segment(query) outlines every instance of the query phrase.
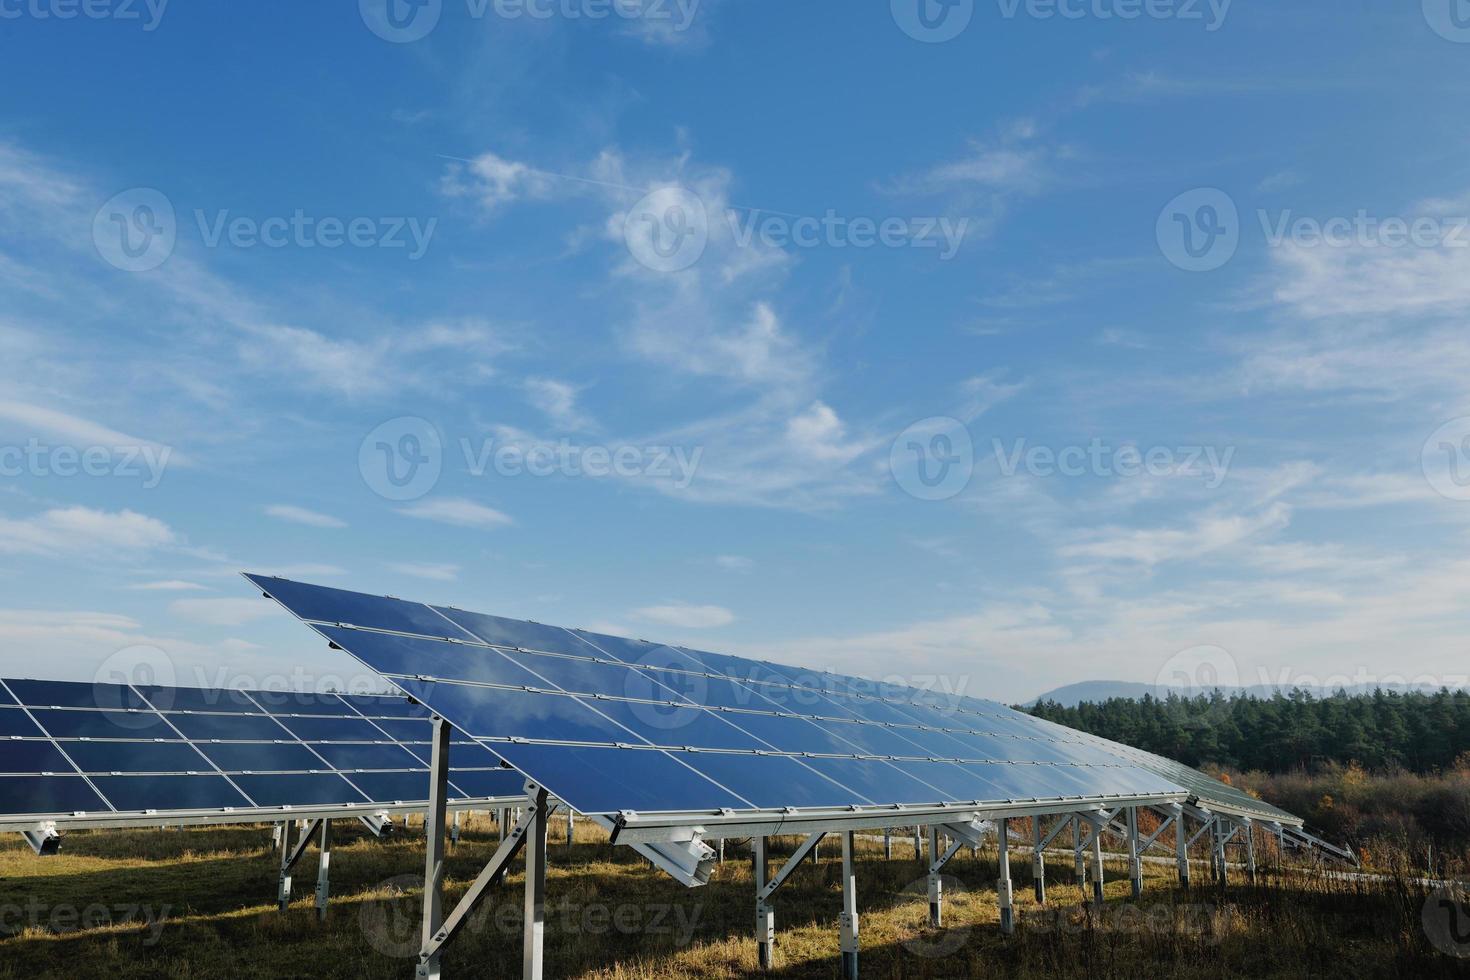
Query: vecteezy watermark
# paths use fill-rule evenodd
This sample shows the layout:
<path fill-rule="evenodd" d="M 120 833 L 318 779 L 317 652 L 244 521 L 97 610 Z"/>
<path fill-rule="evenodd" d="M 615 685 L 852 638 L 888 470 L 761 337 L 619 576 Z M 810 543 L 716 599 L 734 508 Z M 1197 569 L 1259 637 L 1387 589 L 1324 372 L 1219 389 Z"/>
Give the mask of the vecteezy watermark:
<path fill-rule="evenodd" d="M 577 903 L 565 899 L 548 903 L 545 909 L 546 925 L 564 935 L 601 936 L 613 934 L 645 936 L 670 936 L 675 947 L 686 947 L 692 943 L 704 914 L 703 904 L 659 903 Z M 423 876 L 400 875 L 380 883 L 377 889 L 388 892 L 388 898 L 363 901 L 359 914 L 359 927 L 370 946 L 378 953 L 399 959 L 417 956 L 421 943 L 421 920 L 408 898 L 409 892 L 422 891 Z M 472 934 L 496 933 L 505 936 L 521 935 L 524 911 L 521 905 L 485 903 L 461 925 Z"/>
<path fill-rule="evenodd" d="M 1241 227 L 1238 209 L 1233 199 L 1223 191 L 1216 188 L 1201 188 L 1181 194 L 1169 202 L 1159 214 L 1156 224 L 1156 238 L 1163 255 L 1178 268 L 1192 272 L 1208 272 L 1221 268 L 1233 258 L 1240 244 Z"/>
<path fill-rule="evenodd" d="M 902 946 L 908 953 L 926 959 L 943 959 L 958 953 L 969 944 L 973 928 L 971 924 L 952 924 L 943 929 L 933 929 L 929 924 L 930 903 L 954 899 L 967 893 L 968 889 L 961 880 L 951 875 L 945 874 L 933 879 L 927 876 L 912 881 L 903 888 L 901 894 L 907 899 L 906 906 L 916 912 L 922 909 L 923 918 L 918 927 L 917 934 L 903 938 Z"/>
<path fill-rule="evenodd" d="M 1220 30 L 1226 21 L 1234 0 L 993 0 L 1001 19 L 1012 21 L 1023 18 L 1041 21 L 1104 21 L 1168 20 L 1200 24 L 1210 33 Z M 941 43 L 955 39 L 970 26 L 976 11 L 976 0 L 891 0 L 891 13 L 898 26 L 913 39 L 928 43 Z"/>
<path fill-rule="evenodd" d="M 1022 17 L 1038 20 L 1099 21 L 1169 20 L 1200 24 L 1211 34 L 1224 26 L 1234 0 L 995 0 L 1003 18 L 1013 20 Z"/>
<path fill-rule="evenodd" d="M 1461 417 L 1445 423 L 1426 440 L 1421 451 L 1421 468 L 1426 480 L 1435 491 L 1447 499 L 1458 501 L 1470 501 L 1470 417 Z"/>
<path fill-rule="evenodd" d="M 411 216 L 357 217 L 313 216 L 298 208 L 291 215 L 266 217 L 232 216 L 228 209 L 210 213 L 197 208 L 193 213 L 201 239 L 207 248 L 217 248 L 223 245 L 243 249 L 260 247 L 273 249 L 296 248 L 303 249 L 374 248 L 406 250 L 409 261 L 417 261 L 426 253 L 438 225 L 438 217 L 423 219 Z"/>
<path fill-rule="evenodd" d="M 889 468 L 898 486 L 911 496 L 925 501 L 940 501 L 954 498 L 968 486 L 974 474 L 975 455 L 973 440 L 966 425 L 956 418 L 940 416 L 919 421 L 905 429 L 894 441 L 890 450 Z"/>
<path fill-rule="evenodd" d="M 157 189 L 140 187 L 124 191 L 112 197 L 99 208 L 93 220 L 92 238 L 99 255 L 111 265 L 126 272 L 146 272 L 157 268 L 169 258 L 176 244 L 177 226 L 173 204 Z"/>
<path fill-rule="evenodd" d="M 22 476 L 68 479 L 78 477 L 140 480 L 143 489 L 154 489 L 161 483 L 173 453 L 172 447 L 155 445 L 103 446 L 50 445 L 32 437 L 22 445 L 0 445 L 0 477 L 15 479 Z"/>
<path fill-rule="evenodd" d="M 964 243 L 971 219 L 940 216 L 844 216 L 829 208 L 822 216 L 793 215 L 761 208 L 727 207 L 716 216 L 727 225 L 730 240 L 739 248 L 748 248 L 757 243 L 772 249 L 909 249 L 936 250 L 941 261 L 952 259 Z M 624 216 L 623 235 L 630 254 L 643 266 L 658 272 L 681 272 L 695 265 L 705 253 L 711 236 L 711 212 L 699 195 L 687 188 L 674 185 L 657 188 L 636 202 Z"/>
<path fill-rule="evenodd" d="M 703 447 L 620 444 L 580 444 L 564 438 L 555 442 L 528 439 L 503 441 L 462 437 L 456 441 L 465 473 L 472 477 L 541 478 L 643 479 L 666 482 L 675 490 L 686 490 L 693 484 L 704 454 Z M 399 417 L 378 425 L 359 444 L 358 469 L 369 489 L 388 500 L 403 502 L 422 498 L 436 486 L 445 466 L 445 443 L 436 426 L 421 417 Z"/>
<path fill-rule="evenodd" d="M 1231 653 L 1222 647 L 1210 645 L 1199 645 L 1179 651 L 1164 662 L 1155 678 L 1155 697 L 1163 699 L 1176 692 L 1188 694 L 1209 693 L 1217 689 L 1234 689 L 1240 686 L 1239 665 Z"/>
<path fill-rule="evenodd" d="M 1115 447 L 1095 437 L 1086 446 L 1074 445 L 1059 448 L 1041 445 L 1028 446 L 1026 439 L 1015 440 L 1008 448 L 999 438 L 991 441 L 1001 475 L 1011 477 L 1024 470 L 1030 476 L 1042 478 L 1057 476 L 1073 478 L 1089 476 L 1105 478 L 1118 477 L 1129 478 L 1142 476 L 1200 478 L 1207 489 L 1217 489 L 1225 482 L 1237 447 L 1189 446 L 1140 448 L 1130 444 Z"/>
<path fill-rule="evenodd" d="M 172 905 L 120 904 L 107 905 L 96 903 L 80 907 L 66 903 L 48 904 L 38 897 L 33 896 L 22 902 L 8 901 L 0 903 L 0 936 L 11 937 L 28 930 L 43 930 L 56 934 L 115 927 L 138 925 L 147 927 L 143 945 L 147 947 L 157 946 L 172 910 Z"/>
<path fill-rule="evenodd" d="M 1421 0 L 1424 17 L 1432 29 L 1443 38 L 1458 43 L 1470 43 L 1470 0 Z"/>
<path fill-rule="evenodd" d="M 1257 209 L 1256 218 L 1266 245 L 1272 248 L 1321 249 L 1470 249 L 1470 215 L 1380 215 L 1363 208 L 1351 215 L 1323 217 L 1302 215 L 1290 209 L 1275 211 Z M 1192 272 L 1209 272 L 1223 267 L 1235 257 L 1245 233 L 1237 202 L 1219 188 L 1201 188 L 1179 195 L 1161 211 L 1156 226 L 1156 237 L 1162 253 L 1175 267 Z"/>
<path fill-rule="evenodd" d="M 347 217 L 312 215 L 299 208 L 286 215 L 259 217 L 233 214 L 229 209 L 211 211 L 193 209 L 193 223 L 204 248 L 335 249 L 340 248 L 402 250 L 411 262 L 426 254 L 438 225 L 438 219 L 407 216 L 361 216 Z M 175 251 L 180 230 L 175 208 L 165 194 L 153 188 L 134 188 L 114 196 L 99 209 L 93 220 L 93 242 L 100 256 L 112 266 L 127 272 L 146 272 L 160 267 Z"/>
<path fill-rule="evenodd" d="M 1089 905 L 1078 908 L 1027 909 L 1022 912 L 1022 920 L 1028 932 L 1058 935 L 1080 934 L 1092 930 L 1128 935 L 1190 936 L 1214 942 L 1222 940 L 1230 931 L 1231 908 L 1205 904 L 1159 904 L 1144 908 L 1130 904 L 1097 908 Z"/>
<path fill-rule="evenodd" d="M 486 439 L 477 444 L 467 438 L 459 441 L 468 474 L 481 478 L 492 472 L 499 476 L 511 478 L 526 476 L 537 478 L 561 477 L 602 479 L 611 477 L 668 480 L 675 489 L 684 490 L 692 484 L 703 456 L 703 447 L 616 445 L 580 445 L 563 438 L 557 442 L 513 442 L 497 444 L 495 439 Z"/>
<path fill-rule="evenodd" d="M 0 20 L 71 20 L 79 18 L 91 20 L 108 20 L 139 24 L 144 32 L 152 32 L 160 26 L 170 0 L 0 0 Z"/>
<path fill-rule="evenodd" d="M 1470 959 L 1470 894 L 1464 884 L 1458 886 L 1448 885 L 1437 888 L 1428 895 L 1421 911 L 1421 921 L 1426 934 L 1435 948 L 1446 955 L 1462 959 Z"/>
<path fill-rule="evenodd" d="M 431 491 L 439 480 L 443 465 L 443 442 L 437 427 L 427 420 L 417 417 L 399 417 L 382 423 L 366 435 L 360 444 L 358 458 L 359 471 L 368 487 L 375 493 L 388 500 L 401 502 L 419 499 Z"/>
<path fill-rule="evenodd" d="M 463 0 L 467 16 L 476 21 L 494 18 L 511 21 L 555 19 L 598 22 L 616 20 L 631 24 L 637 22 L 676 34 L 687 32 L 694 24 L 702 0 Z M 424 39 L 436 29 L 444 14 L 445 0 L 359 0 L 359 10 L 364 23 L 376 36 L 393 43 L 410 43 Z"/>
<path fill-rule="evenodd" d="M 1470 248 L 1470 216 L 1449 217 L 1427 216 L 1378 216 L 1363 208 L 1352 216 L 1341 216 L 1322 219 L 1310 216 L 1300 216 L 1288 209 L 1275 214 L 1260 209 L 1258 216 L 1267 241 L 1272 247 L 1291 245 L 1302 248 Z"/>

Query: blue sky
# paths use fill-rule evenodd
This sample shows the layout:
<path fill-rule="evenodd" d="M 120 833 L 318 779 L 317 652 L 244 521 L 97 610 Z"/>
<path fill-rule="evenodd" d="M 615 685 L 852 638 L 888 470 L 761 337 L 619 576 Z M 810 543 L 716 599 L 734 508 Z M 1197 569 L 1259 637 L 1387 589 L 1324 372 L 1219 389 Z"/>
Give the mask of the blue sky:
<path fill-rule="evenodd" d="M 1463 324 L 1470 293 L 1470 5 L 1458 0 L 1395 3 L 936 0 L 863 3 L 673 0 L 206 5 L 0 0 L 0 672 L 72 679 L 148 672 L 183 683 L 318 685 L 371 680 L 254 595 L 235 574 L 243 569 L 1018 699 L 1087 678 L 1180 682 L 1465 681 L 1470 495 L 1470 346 Z"/>

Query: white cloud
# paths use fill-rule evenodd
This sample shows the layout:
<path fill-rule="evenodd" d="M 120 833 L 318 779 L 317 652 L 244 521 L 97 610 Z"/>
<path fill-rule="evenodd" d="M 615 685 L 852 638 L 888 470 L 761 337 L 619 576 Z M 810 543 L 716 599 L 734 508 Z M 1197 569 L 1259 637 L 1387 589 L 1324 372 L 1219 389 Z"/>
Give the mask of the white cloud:
<path fill-rule="evenodd" d="M 755 564 L 753 560 L 745 556 L 733 555 L 721 555 L 716 557 L 715 562 L 719 567 L 730 571 L 745 572 L 753 569 Z"/>
<path fill-rule="evenodd" d="M 228 627 L 242 625 L 261 619 L 277 615 L 283 612 L 275 603 L 259 598 L 211 598 L 207 599 L 178 599 L 169 604 L 169 612 L 178 618 L 207 625 Z"/>
<path fill-rule="evenodd" d="M 494 211 L 502 206 L 525 198 L 545 199 L 554 195 L 562 184 L 558 176 L 541 172 L 522 162 L 510 160 L 492 152 L 485 152 L 472 160 L 451 162 L 440 183 L 440 191 L 447 197 L 472 199 L 487 211 Z"/>
<path fill-rule="evenodd" d="M 491 529 L 513 524 L 513 520 L 503 512 L 463 498 L 444 498 L 419 501 L 401 508 L 401 512 L 410 517 L 470 528 Z"/>
<path fill-rule="evenodd" d="M 641 620 L 667 626 L 685 629 L 705 629 L 722 627 L 734 622 L 735 616 L 729 609 L 715 605 L 695 605 L 678 602 L 645 607 L 633 611 L 632 615 Z"/>
<path fill-rule="evenodd" d="M 207 586 L 183 580 L 160 580 L 141 583 L 128 586 L 128 589 L 138 591 L 210 591 Z"/>
<path fill-rule="evenodd" d="M 1189 527 L 1160 529 L 1111 527 L 1085 535 L 1083 542 L 1062 546 L 1058 553 L 1064 557 L 1136 562 L 1148 566 L 1171 561 L 1200 558 L 1258 535 L 1283 529 L 1289 524 L 1291 511 L 1285 504 L 1277 503 L 1254 515 L 1233 515 L 1211 514 L 1198 517 Z"/>
<path fill-rule="evenodd" d="M 185 458 L 170 447 L 121 432 L 84 418 L 39 405 L 13 400 L 0 400 L 0 420 L 16 423 L 24 427 L 29 435 L 48 436 L 64 440 L 69 445 L 80 447 L 103 447 L 111 450 L 148 449 L 171 465 L 187 465 Z"/>
<path fill-rule="evenodd" d="M 0 518 L 0 552 L 46 556 L 81 553 L 100 556 L 118 553 L 143 553 L 172 544 L 177 540 L 174 532 L 162 521 L 128 510 L 110 512 L 76 506 L 49 510 L 27 519 L 15 520 Z"/>
<path fill-rule="evenodd" d="M 531 404 L 545 415 L 552 423 L 565 430 L 580 431 L 591 427 L 591 421 L 578 407 L 578 399 L 581 389 L 566 381 L 543 377 L 530 377 L 523 380 L 523 387 Z"/>
<path fill-rule="evenodd" d="M 269 505 L 265 510 L 267 515 L 285 521 L 320 528 L 342 528 L 348 526 L 345 522 L 333 516 L 292 505 Z"/>
<path fill-rule="evenodd" d="M 460 565 L 445 563 L 411 562 L 390 562 L 386 566 L 389 570 L 413 577 L 434 581 L 453 581 L 457 579 L 460 569 Z"/>

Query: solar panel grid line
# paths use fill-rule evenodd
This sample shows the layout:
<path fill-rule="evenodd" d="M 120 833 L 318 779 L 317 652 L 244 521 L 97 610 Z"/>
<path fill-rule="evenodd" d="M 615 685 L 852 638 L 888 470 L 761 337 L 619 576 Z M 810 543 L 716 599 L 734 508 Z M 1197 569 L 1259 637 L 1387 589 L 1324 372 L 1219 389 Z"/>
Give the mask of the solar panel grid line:
<path fill-rule="evenodd" d="M 370 717 L 359 710 L 356 705 L 345 701 L 345 698 L 343 703 L 360 717 L 361 717 L 385 736 L 386 738 L 391 740 L 391 736 Z M 450 772 L 450 786 L 453 791 L 463 797 L 469 796 L 464 791 L 455 785 L 453 778 L 453 771 Z M 426 778 L 428 774 L 428 769 L 425 769 Z M 426 785 L 426 792 L 429 787 Z"/>
<path fill-rule="evenodd" d="M 83 774 L 69 755 L 58 745 L 58 749 L 73 768 L 74 773 L 78 774 L 86 784 L 110 812 L 117 812 L 116 810 L 89 777 Z M 45 729 L 36 718 L 30 707 L 23 704 L 4 679 L 0 679 L 0 685 L 19 707 L 30 719 L 34 725 L 50 738 Z"/>
<path fill-rule="evenodd" d="M 217 772 L 253 807 L 257 806 L 255 800 L 227 775 L 196 745 L 190 742 L 191 747 L 213 770 Z M 164 721 L 174 732 L 182 737 L 183 734 L 164 713 L 160 711 L 160 715 Z M 153 707 L 152 703 L 133 685 L 129 685 L 129 688 L 151 707 Z"/>

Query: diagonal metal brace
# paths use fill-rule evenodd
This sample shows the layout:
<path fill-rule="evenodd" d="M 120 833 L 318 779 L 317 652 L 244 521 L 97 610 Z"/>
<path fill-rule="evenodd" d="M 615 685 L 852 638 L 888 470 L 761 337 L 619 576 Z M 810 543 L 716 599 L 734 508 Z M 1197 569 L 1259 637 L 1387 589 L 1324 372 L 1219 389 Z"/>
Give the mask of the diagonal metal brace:
<path fill-rule="evenodd" d="M 424 946 L 419 955 L 420 963 L 426 963 L 448 944 L 488 894 L 506 876 L 511 863 L 525 845 L 530 826 L 536 818 L 536 807 L 527 807 L 518 823 L 509 831 L 488 864 L 481 872 L 459 903 L 440 928 Z"/>
<path fill-rule="evenodd" d="M 825 832 L 820 832 L 811 835 L 800 845 L 782 868 L 757 895 L 758 904 L 763 904 L 768 900 L 811 853 L 825 836 Z"/>
<path fill-rule="evenodd" d="M 1176 818 L 1174 815 L 1170 815 L 1163 821 L 1154 833 L 1142 841 L 1139 847 L 1140 855 L 1155 845 L 1164 832 L 1172 826 Z"/>
<path fill-rule="evenodd" d="M 281 875 L 287 875 L 303 857 L 314 837 L 320 830 L 323 821 L 318 819 L 310 822 L 302 834 L 295 848 L 283 863 L 281 869 Z"/>
<path fill-rule="evenodd" d="M 962 840 L 953 840 L 948 848 L 943 855 L 932 861 L 929 868 L 929 874 L 934 875 L 940 873 L 950 860 L 963 848 L 968 845 Z"/>

